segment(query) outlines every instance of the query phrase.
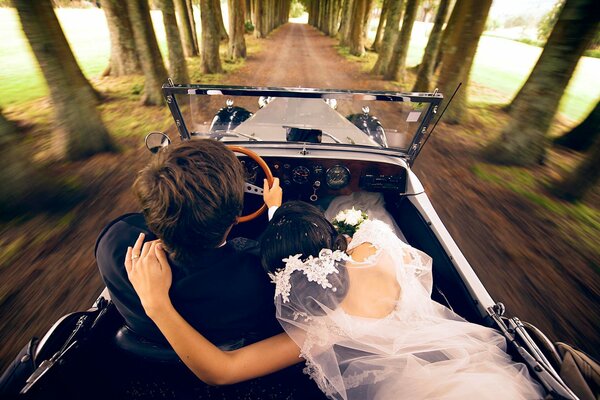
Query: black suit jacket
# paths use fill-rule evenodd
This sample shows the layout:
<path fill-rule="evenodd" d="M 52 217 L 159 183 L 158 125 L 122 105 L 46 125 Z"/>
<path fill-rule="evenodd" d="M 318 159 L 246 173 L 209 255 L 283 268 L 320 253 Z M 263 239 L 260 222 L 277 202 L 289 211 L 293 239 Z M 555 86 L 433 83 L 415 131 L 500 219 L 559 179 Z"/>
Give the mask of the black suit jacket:
<path fill-rule="evenodd" d="M 260 264 L 257 242 L 237 237 L 219 248 L 206 250 L 189 265 L 170 261 L 173 271 L 173 282 L 170 293 L 174 306 L 187 321 L 213 343 L 223 348 L 237 348 L 283 332 L 276 319 L 273 302 L 274 288 Z M 165 343 L 165 339 L 152 321 L 147 317 L 135 292 L 127 277 L 123 260 L 128 246 L 132 246 L 140 232 L 144 232 L 148 241 L 156 237 L 147 229 L 142 214 L 127 214 L 110 223 L 99 236 L 96 246 L 96 259 L 101 274 L 117 309 L 124 318 L 127 326 L 137 334 L 152 341 Z"/>
<path fill-rule="evenodd" d="M 236 348 L 277 334 L 283 331 L 276 319 L 273 300 L 274 288 L 259 263 L 257 242 L 237 237 L 221 248 L 208 250 L 190 266 L 171 262 L 173 273 L 173 283 L 170 293 L 173 304 L 186 320 L 213 343 L 224 349 Z M 127 248 L 135 242 L 140 232 L 144 232 L 148 241 L 156 237 L 149 231 L 141 214 L 127 214 L 110 223 L 102 232 L 97 240 L 95 253 L 100 272 L 115 305 L 130 329 L 149 340 L 157 342 L 167 342 L 155 325 L 146 315 L 137 295 L 129 282 L 124 266 L 124 259 Z M 303 362 L 264 377 L 233 385 L 218 387 L 207 386 L 192 376 L 192 384 L 178 382 L 175 386 L 169 386 L 168 390 L 177 389 L 177 398 L 260 399 L 268 400 L 325 399 L 323 394 L 312 380 L 302 373 Z M 180 376 L 192 375 L 186 369 Z M 155 387 L 151 386 L 149 390 L 154 394 Z"/>

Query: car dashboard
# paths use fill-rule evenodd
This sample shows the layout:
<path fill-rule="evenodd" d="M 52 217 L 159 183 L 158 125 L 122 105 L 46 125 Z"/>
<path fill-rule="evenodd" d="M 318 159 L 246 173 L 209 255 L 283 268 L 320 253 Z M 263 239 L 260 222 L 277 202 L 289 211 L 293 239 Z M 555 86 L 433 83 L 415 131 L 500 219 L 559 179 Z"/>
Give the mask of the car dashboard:
<path fill-rule="evenodd" d="M 284 200 L 302 200 L 316 203 L 320 198 L 349 194 L 360 190 L 375 192 L 386 192 L 405 193 L 407 173 L 406 169 L 399 165 L 381 162 L 357 160 L 345 160 L 326 158 L 263 157 L 274 177 L 278 177 L 284 192 Z M 261 187 L 265 174 L 259 166 L 253 159 L 243 156 L 239 158 L 244 167 L 246 176 L 245 181 Z"/>

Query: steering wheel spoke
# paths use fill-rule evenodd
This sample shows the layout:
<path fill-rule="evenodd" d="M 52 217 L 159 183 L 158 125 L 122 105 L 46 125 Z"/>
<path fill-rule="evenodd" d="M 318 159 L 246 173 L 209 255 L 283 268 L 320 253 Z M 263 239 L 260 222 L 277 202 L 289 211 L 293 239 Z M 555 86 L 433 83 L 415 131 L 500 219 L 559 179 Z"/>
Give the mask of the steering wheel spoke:
<path fill-rule="evenodd" d="M 247 193 L 255 195 L 262 196 L 264 192 L 263 188 L 257 186 L 253 184 L 246 182 L 244 184 L 244 192 Z"/>

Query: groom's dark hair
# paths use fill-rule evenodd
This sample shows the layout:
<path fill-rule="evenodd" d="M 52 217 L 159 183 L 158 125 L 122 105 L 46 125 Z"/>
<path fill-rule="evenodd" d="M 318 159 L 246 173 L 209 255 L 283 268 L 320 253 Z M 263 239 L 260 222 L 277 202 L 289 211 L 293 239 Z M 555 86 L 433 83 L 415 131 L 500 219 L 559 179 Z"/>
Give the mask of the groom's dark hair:
<path fill-rule="evenodd" d="M 182 142 L 170 145 L 158 154 L 154 160 L 139 173 L 134 185 L 135 190 L 148 226 L 162 241 L 174 259 L 185 260 L 193 259 L 200 250 L 219 246 L 241 212 L 243 204 L 244 169 L 234 153 L 223 144 L 211 139 L 203 139 Z"/>

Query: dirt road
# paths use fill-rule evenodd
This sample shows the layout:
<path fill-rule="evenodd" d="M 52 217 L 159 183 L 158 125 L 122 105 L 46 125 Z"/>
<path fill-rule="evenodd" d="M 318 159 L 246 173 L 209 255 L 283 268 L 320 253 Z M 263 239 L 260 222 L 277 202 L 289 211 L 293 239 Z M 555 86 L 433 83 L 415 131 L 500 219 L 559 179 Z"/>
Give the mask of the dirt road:
<path fill-rule="evenodd" d="M 541 221 L 536 216 L 534 204 L 477 178 L 470 169 L 477 160 L 477 146 L 458 142 L 453 136 L 459 128 L 441 125 L 438 132 L 416 162 L 415 170 L 423 182 L 434 206 L 452 235 L 494 299 L 505 303 L 509 312 L 535 324 L 556 339 L 576 344 L 597 357 L 600 347 L 598 324 L 600 320 L 600 281 L 598 271 L 599 260 L 574 252 L 566 243 L 551 221 Z M 135 173 L 145 162 L 147 154 L 141 150 L 141 135 L 139 142 L 128 140 L 121 143 L 125 151 L 115 155 L 101 155 L 72 167 L 85 182 L 89 182 L 88 197 L 65 217 L 39 216 L 23 222 L 18 229 L 0 233 L 22 241 L 21 254 L 0 269 L 0 369 L 4 368 L 18 349 L 33 335 L 41 335 L 62 314 L 89 306 L 102 287 L 92 256 L 95 238 L 102 227 L 116 215 L 136 210 L 130 189 Z M 261 53 L 250 56 L 242 69 L 228 77 L 224 83 L 257 86 L 297 86 L 330 88 L 385 89 L 387 84 L 359 71 L 358 66 L 340 57 L 333 46 L 337 43 L 306 25 L 286 24 L 265 39 Z M 61 228 L 60 240 L 54 235 L 47 241 L 45 232 Z M 141 107 L 133 102 L 130 107 Z"/>

